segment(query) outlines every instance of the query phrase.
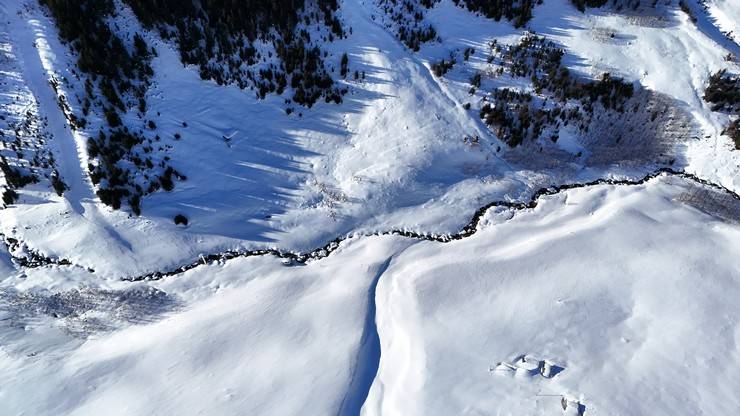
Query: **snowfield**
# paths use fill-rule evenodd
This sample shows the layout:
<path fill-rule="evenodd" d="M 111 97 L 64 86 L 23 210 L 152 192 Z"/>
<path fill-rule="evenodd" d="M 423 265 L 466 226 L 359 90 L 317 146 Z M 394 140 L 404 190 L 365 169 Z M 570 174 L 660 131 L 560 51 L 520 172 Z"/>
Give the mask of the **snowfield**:
<path fill-rule="evenodd" d="M 563 396 L 571 410 L 583 405 L 589 415 L 663 414 L 667 415 L 732 414 L 740 405 L 734 394 L 738 380 L 740 268 L 735 251 L 740 239 L 737 210 L 734 219 L 718 220 L 712 195 L 702 193 L 703 188 L 680 179 L 665 177 L 635 187 L 601 186 L 573 190 L 543 199 L 536 209 L 515 213 L 503 210 L 488 213 L 480 230 L 471 237 L 447 244 L 390 237 L 349 239 L 330 257 L 301 266 L 286 266 L 272 256 L 234 260 L 195 269 L 179 276 L 135 286 L 163 292 L 153 304 L 132 301 L 133 296 L 120 296 L 116 302 L 95 302 L 85 314 L 64 316 L 62 299 L 81 286 L 88 292 L 132 290 L 130 284 L 113 281 L 103 286 L 95 276 L 60 268 L 53 273 L 57 288 L 44 290 L 47 271 L 32 271 L 19 283 L 24 293 L 61 294 L 29 313 L 16 292 L 0 292 L 3 343 L 0 373 L 5 381 L 0 391 L 5 414 L 356 414 L 361 405 L 363 415 L 561 414 Z M 524 354 L 550 368 L 545 378 L 538 366 L 516 361 Z M 137 312 L 157 322 L 130 324 Z M 110 322 L 108 329 L 97 328 L 94 320 Z"/>
<path fill-rule="evenodd" d="M 602 188 L 570 192 L 550 199 L 532 212 L 518 214 L 510 221 L 489 227 L 470 238 L 444 246 L 423 242 L 411 247 L 393 260 L 377 288 L 377 319 L 382 353 L 379 372 L 365 406 L 365 414 L 478 414 L 546 415 L 559 414 L 562 397 L 582 404 L 588 415 L 668 415 L 733 414 L 740 406 L 733 393 L 738 385 L 738 308 L 730 292 L 737 290 L 740 267 L 734 248 L 740 235 L 737 224 L 720 222 L 675 200 L 695 191 L 681 182 L 653 181 L 643 189 Z M 553 378 L 497 366 L 501 362 L 514 363 L 523 354 L 563 368 Z"/>
<path fill-rule="evenodd" d="M 672 3 L 634 12 L 600 8 L 581 13 L 567 0 L 544 0 L 523 29 L 479 16 L 444 0 L 423 12 L 440 37 L 413 52 L 401 43 L 377 0 L 340 0 L 337 15 L 352 34 L 324 45 L 332 66 L 347 52 L 350 71 L 366 74 L 336 81 L 349 90 L 342 103 L 286 107 L 285 97 L 272 94 L 260 101 L 253 91 L 202 80 L 195 66 L 183 66 L 176 45 L 141 27 L 132 11 L 118 0 L 111 27 L 128 43 L 139 32 L 156 51 L 145 115 L 126 114 L 124 124 L 138 130 L 145 120 L 156 120 L 157 154 L 186 176 L 171 192 L 158 191 L 143 198 L 141 216 L 101 204 L 89 175 L 87 140 L 106 120 L 92 111 L 86 128 L 73 130 L 58 103 L 61 97 L 75 110 L 85 86 L 75 75 L 75 57 L 59 38 L 54 22 L 36 0 L 0 0 L 0 127 L 3 156 L 9 157 L 16 124 L 30 120 L 20 159 L 45 158 L 69 187 L 60 197 L 46 179 L 17 190 L 20 199 L 0 212 L 0 415 L 516 415 L 732 415 L 740 413 L 740 258 L 740 153 L 722 132 L 735 115 L 714 111 L 702 98 L 710 74 L 722 69 L 738 74 L 738 1 L 686 0 L 693 18 Z M 504 86 L 533 91 L 530 79 L 495 75 L 489 56 L 492 44 L 515 45 L 527 30 L 543 35 L 564 49 L 563 62 L 572 73 L 594 79 L 607 72 L 639 87 L 655 106 L 623 116 L 639 129 L 649 131 L 649 110 L 666 135 L 644 144 L 638 131 L 618 144 L 624 132 L 606 128 L 585 138 L 574 125 L 563 128 L 557 143 L 544 140 L 510 149 L 479 117 L 490 89 Z M 457 63 L 443 76 L 435 76 L 433 65 L 454 56 Z M 565 185 L 577 187 L 533 199 L 538 190 Z M 688 174 L 659 175 L 641 184 L 633 183 L 667 168 Z M 482 87 L 471 91 L 471 76 L 483 73 Z M 186 226 L 172 223 L 178 213 L 189 218 Z M 591 184 L 606 179 L 624 184 Z M 54 88 L 50 80 L 69 79 Z"/>
<path fill-rule="evenodd" d="M 111 312 L 104 303 L 85 316 L 71 316 L 60 320 L 41 315 L 24 319 L 6 315 L 3 324 L 2 374 L 13 383 L 3 383 L 1 394 L 5 414 L 215 414 L 334 414 L 344 398 L 357 361 L 356 351 L 361 339 L 368 298 L 368 289 L 388 253 L 408 243 L 403 241 L 386 241 L 373 244 L 356 244 L 342 251 L 347 254 L 300 268 L 287 268 L 274 258 L 239 259 L 222 266 L 206 267 L 163 283 L 160 289 L 178 301 L 161 321 L 149 325 L 124 327 L 113 332 L 70 333 L 71 322 L 94 320 L 96 315 L 112 314 L 117 323 L 122 305 Z M 132 312 L 152 317 L 153 306 Z M 8 340 L 13 330 L 34 332 Z M 53 337 L 48 348 L 39 343 Z M 38 384 L 41 379 L 49 380 L 47 385 Z M 362 260 L 346 263 L 350 257 Z M 10 296 L 3 292 L 3 302 Z"/>

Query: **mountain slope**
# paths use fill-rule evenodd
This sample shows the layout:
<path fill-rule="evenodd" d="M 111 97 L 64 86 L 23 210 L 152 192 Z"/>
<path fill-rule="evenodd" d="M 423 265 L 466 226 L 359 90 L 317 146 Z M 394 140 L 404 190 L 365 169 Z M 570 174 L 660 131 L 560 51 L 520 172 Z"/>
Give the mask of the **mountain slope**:
<path fill-rule="evenodd" d="M 737 256 L 740 209 L 740 151 L 736 150 L 740 85 L 732 2 L 541 1 L 371 0 L 253 2 L 0 0 L 0 185 L 4 202 L 0 217 L 0 339 L 0 414 L 374 414 L 730 414 L 740 406 L 732 393 L 738 383 Z"/>
<path fill-rule="evenodd" d="M 584 142 L 577 132 L 560 132 L 563 139 L 554 145 L 543 139 L 509 150 L 478 118 L 477 112 L 490 90 L 502 84 L 527 89 L 527 82 L 483 77 L 483 86 L 471 97 L 468 79 L 477 71 L 486 71 L 487 45 L 495 38 L 502 44 L 515 44 L 523 30 L 476 15 L 449 2 L 438 2 L 424 14 L 442 40 L 422 43 L 418 53 L 410 50 L 378 20 L 383 10 L 372 3 L 346 0 L 336 12 L 348 35 L 323 46 L 334 60 L 347 52 L 349 76 L 339 82 L 349 90 L 342 104 L 319 103 L 310 109 L 293 106 L 273 94 L 257 100 L 237 87 L 202 80 L 195 66 L 182 66 L 176 44 L 159 38 L 156 32 L 143 30 L 130 8 L 117 2 L 114 29 L 129 43 L 136 32 L 157 52 L 151 61 L 153 72 L 146 94 L 147 109 L 140 120 L 131 113 L 122 119 L 133 128 L 143 120 L 154 119 L 158 139 L 152 151 L 188 179 L 177 183 L 172 192 L 155 192 L 141 200 L 142 217 L 96 207 L 85 168 L 90 160 L 86 143 L 103 120 L 90 116 L 86 128 L 68 132 L 44 82 L 51 77 L 73 79 L 74 59 L 57 40 L 53 22 L 39 6 L 5 4 L 13 23 L 12 42 L 25 46 L 29 69 L 24 72 L 37 91 L 32 95 L 48 97 L 41 103 L 59 140 L 62 179 L 70 186 L 64 197 L 75 206 L 72 214 L 61 205 L 24 204 L 25 191 L 21 190 L 21 203 L 2 219 L 4 233 L 19 237 L 40 252 L 64 258 L 107 274 L 130 275 L 179 264 L 205 252 L 265 246 L 309 250 L 343 233 L 404 227 L 429 232 L 450 232 L 460 227 L 480 204 L 506 195 L 518 199 L 540 186 L 614 175 L 640 175 L 654 168 L 660 156 L 645 157 L 628 169 L 626 163 L 597 165 L 577 153 L 604 156 L 627 151 L 627 141 L 615 148 L 601 148 L 609 138 L 598 134 Z M 652 28 L 631 16 L 590 10 L 583 15 L 565 1 L 553 0 L 537 7 L 528 27 L 565 46 L 564 64 L 581 76 L 597 75 L 605 69 L 629 82 L 639 82 L 699 125 L 689 142 L 676 144 L 681 166 L 734 188 L 738 155 L 727 150 L 727 140 L 719 135 L 727 116 L 711 112 L 700 96 L 709 73 L 727 65 L 720 50 L 677 9 L 660 9 L 651 21 L 670 24 L 669 28 Z M 690 57 L 690 64 L 673 76 L 662 70 L 672 63 L 653 59 L 666 51 Z M 452 52 L 459 61 L 446 76 L 435 77 L 431 66 Z M 77 88 L 72 81 L 57 88 L 75 112 Z M 92 241 L 117 261 L 101 263 L 96 252 L 76 249 Z M 606 43 L 594 35 L 619 26 L 616 37 Z M 174 216 L 183 214 L 190 223 L 184 230 L 171 223 Z M 34 52 L 46 59 L 44 70 L 34 69 Z M 55 223 L 55 230 L 75 230 L 50 234 L 44 223 Z M 475 48 L 470 60 L 463 60 L 462 51 Z M 38 39 L 41 49 L 30 50 L 27 46 Z M 577 22 L 562 30 L 557 27 L 568 21 Z"/>

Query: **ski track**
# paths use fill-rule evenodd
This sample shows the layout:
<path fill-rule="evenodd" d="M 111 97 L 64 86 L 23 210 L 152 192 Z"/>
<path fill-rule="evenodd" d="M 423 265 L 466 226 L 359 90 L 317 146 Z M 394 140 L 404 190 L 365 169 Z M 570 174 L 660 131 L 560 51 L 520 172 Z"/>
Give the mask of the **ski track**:
<path fill-rule="evenodd" d="M 638 186 L 661 176 L 675 176 L 731 195 L 736 201 L 740 201 L 740 194 L 722 186 L 701 178 L 693 174 L 668 168 L 661 168 L 638 179 L 598 179 L 593 181 L 550 186 L 538 189 L 527 202 L 499 200 L 487 204 L 476 210 L 471 219 L 459 232 L 452 234 L 433 234 L 403 229 L 396 229 L 367 233 L 352 233 L 338 237 L 321 247 L 305 253 L 285 251 L 275 248 L 271 248 L 243 251 L 227 251 L 206 255 L 200 255 L 198 260 L 168 271 L 158 271 L 137 276 L 121 277 L 120 280 L 132 282 L 157 280 L 182 274 L 197 267 L 238 258 L 271 255 L 285 260 L 288 265 L 303 265 L 310 261 L 326 258 L 339 248 L 340 244 L 346 240 L 363 237 L 395 235 L 413 239 L 447 243 L 469 237 L 476 233 L 480 222 L 489 209 L 503 207 L 515 211 L 521 211 L 536 208 L 541 197 L 555 195 L 568 190 L 602 185 L 623 186 Z M 32 268 L 56 265 L 84 268 L 94 274 L 94 269 L 80 265 L 74 264 L 67 259 L 47 257 L 37 251 L 27 250 L 27 256 L 16 256 L 11 253 L 22 243 L 0 234 L 0 238 L 7 247 L 14 261 L 22 267 Z"/>

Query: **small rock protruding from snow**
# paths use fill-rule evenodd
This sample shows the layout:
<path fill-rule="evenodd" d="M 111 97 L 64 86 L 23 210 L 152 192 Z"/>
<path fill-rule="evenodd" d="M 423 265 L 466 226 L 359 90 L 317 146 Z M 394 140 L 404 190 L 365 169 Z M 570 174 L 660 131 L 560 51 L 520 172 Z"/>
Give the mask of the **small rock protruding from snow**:
<path fill-rule="evenodd" d="M 571 416 L 583 416 L 585 412 L 585 407 L 579 400 L 570 398 L 563 396 L 561 399 L 561 405 L 563 410 L 563 414 Z"/>
<path fill-rule="evenodd" d="M 523 377 L 533 377 L 539 374 L 544 378 L 549 379 L 554 377 L 565 369 L 563 366 L 556 364 L 549 360 L 543 360 L 527 355 L 522 355 L 516 358 L 513 364 L 506 362 L 500 362 L 494 367 L 489 368 L 489 372 L 495 372 L 501 374 L 508 374 L 513 372 L 516 376 Z"/>

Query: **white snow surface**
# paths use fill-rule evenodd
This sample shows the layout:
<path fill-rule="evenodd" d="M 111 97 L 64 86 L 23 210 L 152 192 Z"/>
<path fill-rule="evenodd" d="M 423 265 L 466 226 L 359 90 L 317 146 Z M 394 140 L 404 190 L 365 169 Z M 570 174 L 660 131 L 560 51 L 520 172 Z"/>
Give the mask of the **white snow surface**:
<path fill-rule="evenodd" d="M 560 414 L 562 397 L 586 407 L 586 415 L 664 415 L 733 414 L 740 406 L 734 391 L 740 382 L 738 364 L 740 264 L 735 256 L 740 234 L 738 222 L 724 221 L 683 201 L 698 188 L 682 179 L 662 178 L 635 187 L 601 186 L 574 190 L 543 199 L 538 208 L 509 215 L 490 213 L 475 236 L 447 244 L 413 240 L 395 236 L 358 238 L 345 241 L 335 254 L 304 266 L 286 266 L 273 257 L 243 258 L 199 268 L 166 280 L 137 284 L 156 287 L 178 301 L 175 307 L 140 324 L 117 323 L 114 330 L 71 331 L 111 312 L 103 302 L 84 316 L 56 317 L 41 313 L 24 317 L 4 299 L 0 367 L 0 397 L 5 414 L 353 414 L 347 404 L 359 397 L 363 415 Z M 66 293 L 74 288 L 130 289 L 132 284 L 112 281 L 103 285 L 95 276 L 67 268 L 53 272 L 54 293 Z M 47 294 L 49 270 L 30 271 L 17 287 L 25 292 Z M 524 354 L 533 359 L 518 372 L 497 368 L 499 362 L 515 363 Z M 562 369 L 547 379 L 538 373 L 537 359 Z M 375 355 L 367 345 L 374 337 L 379 346 Z"/>
<path fill-rule="evenodd" d="M 377 288 L 377 319 L 382 351 L 379 370 L 364 409 L 366 415 L 433 415 L 472 414 L 552 415 L 561 412 L 561 397 L 581 402 L 588 415 L 683 415 L 735 413 L 740 406 L 733 393 L 739 384 L 737 339 L 740 335 L 737 306 L 728 293 L 737 290 L 740 266 L 733 247 L 740 237 L 738 226 L 714 221 L 693 209 L 674 203 L 682 184 L 651 183 L 644 188 L 580 190 L 552 198 L 532 212 L 518 214 L 513 220 L 484 230 L 470 238 L 444 246 L 426 242 L 415 245 L 393 260 Z M 494 370 L 498 362 L 512 362 L 525 353 L 565 368 L 552 379 Z"/>
<path fill-rule="evenodd" d="M 711 17 L 716 21 L 716 25 L 733 40 L 737 43 L 740 42 L 740 27 L 738 26 L 740 21 L 740 5 L 736 2 L 729 0 L 710 0 L 705 2 Z"/>
<path fill-rule="evenodd" d="M 740 203 L 730 197 L 678 177 L 663 176 L 638 186 L 595 185 L 544 197 L 536 208 L 519 211 L 498 208 L 487 213 L 474 236 L 448 243 L 363 234 L 394 229 L 433 234 L 458 232 L 478 208 L 494 200 L 527 200 L 538 187 L 610 177 L 640 178 L 654 167 L 570 166 L 561 172 L 508 163 L 504 146 L 480 121 L 465 80 L 484 63 L 489 42 L 515 43 L 525 30 L 478 16 L 443 0 L 425 14 L 443 41 L 425 44 L 417 54 L 407 49 L 379 22 L 377 5 L 371 0 L 341 0 L 339 15 L 353 35 L 324 46 L 336 63 L 346 50 L 352 70 L 365 71 L 366 80 L 341 80 L 350 90 L 341 105 L 320 103 L 287 116 L 282 96 L 257 100 L 252 92 L 201 80 L 195 67 L 183 67 L 173 45 L 142 29 L 130 11 L 119 4 L 115 21 L 124 38 L 140 31 L 157 50 L 146 118 L 155 120 L 174 167 L 189 177 L 172 190 L 144 197 L 141 217 L 101 205 L 87 174 L 86 138 L 103 121 L 91 115 L 89 130 L 71 131 L 48 79 L 70 77 L 75 59 L 60 41 L 52 21 L 34 0 L 0 0 L 0 40 L 13 57 L 3 93 L 17 95 L 48 121 L 49 148 L 69 189 L 61 198 L 42 183 L 22 189 L 18 203 L 0 211 L 0 233 L 41 254 L 70 260 L 74 266 L 20 267 L 0 244 L 0 415 L 198 414 L 425 415 L 731 415 L 740 410 L 740 303 Z M 527 27 L 563 45 L 567 66 L 587 77 L 608 71 L 672 99 L 696 120 L 700 134 L 682 146 L 686 171 L 736 191 L 740 190 L 740 153 L 721 132 L 730 116 L 713 112 L 701 98 L 709 74 L 723 68 L 739 72 L 737 63 L 724 57 L 737 54 L 738 3 L 728 0 L 688 1 L 697 23 L 676 8 L 651 19 L 596 8 L 581 14 L 566 0 L 543 0 Z M 159 281 L 129 282 L 120 278 L 177 268 L 213 252 L 267 248 L 306 252 L 344 235 L 353 235 L 328 257 L 298 266 L 268 255 L 202 265 Z M 433 76 L 430 64 L 470 46 L 478 52 L 443 79 Z M 559 146 L 571 154 L 582 151 L 577 137 L 565 135 Z M 176 213 L 190 218 L 187 228 L 172 224 Z M 478 135 L 478 144 L 462 139 Z"/>

